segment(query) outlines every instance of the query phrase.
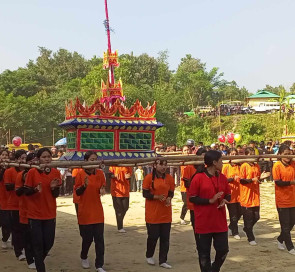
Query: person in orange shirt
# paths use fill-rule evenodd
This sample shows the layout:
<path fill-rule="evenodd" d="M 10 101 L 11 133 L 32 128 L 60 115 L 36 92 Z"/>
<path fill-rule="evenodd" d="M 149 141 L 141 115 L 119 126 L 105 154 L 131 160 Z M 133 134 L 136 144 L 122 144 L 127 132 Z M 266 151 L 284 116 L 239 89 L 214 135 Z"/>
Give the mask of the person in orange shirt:
<path fill-rule="evenodd" d="M 239 178 L 240 172 L 240 165 L 232 163 L 228 163 L 223 165 L 222 173 L 227 177 L 231 191 L 231 200 L 229 204 L 227 206 L 229 212 L 230 222 L 229 227 L 228 225 L 230 235 L 234 237 L 237 241 L 241 239 L 239 235 L 238 226 L 238 222 L 240 219 L 242 215 L 241 206 L 239 201 L 240 195 L 240 176 Z M 238 155 L 238 153 L 237 149 L 233 148 L 232 147 L 229 151 L 230 156 L 234 156 Z"/>
<path fill-rule="evenodd" d="M 190 218 L 191 224 L 195 234 L 195 221 L 194 208 L 194 204 L 188 199 L 190 198 L 189 191 L 190 185 L 192 180 L 197 173 L 205 172 L 204 171 L 204 164 L 200 165 L 190 165 L 187 167 L 185 167 L 183 177 L 184 183 L 187 190 L 187 206 L 190 211 Z M 203 155 L 207 152 L 205 148 L 199 148 L 196 153 L 197 156 L 205 156 Z"/>
<path fill-rule="evenodd" d="M 181 173 L 180 189 L 183 203 L 181 214 L 180 217 L 180 224 L 182 225 L 186 225 L 185 218 L 188 209 L 187 204 L 187 191 L 183 177 L 184 173 L 184 169 L 188 166 L 182 166 L 180 167 Z M 191 150 L 189 146 L 185 145 L 182 149 L 182 154 L 185 155 L 189 155 L 191 152 Z"/>
<path fill-rule="evenodd" d="M 247 236 L 249 244 L 253 246 L 257 245 L 253 231 L 253 228 L 260 218 L 260 195 L 259 188 L 260 180 L 267 178 L 271 174 L 265 172 L 261 173 L 259 165 L 256 163 L 252 163 L 246 162 L 241 165 L 240 172 L 240 202 L 242 210 L 244 225 L 243 229 Z M 255 155 L 255 150 L 249 146 L 245 151 L 245 155 Z"/>
<path fill-rule="evenodd" d="M 19 200 L 16 194 L 15 190 L 15 186 L 16 180 L 18 173 L 20 173 L 22 169 L 19 167 L 11 167 L 5 171 L 4 178 L 4 182 L 7 193 L 7 205 L 6 209 L 8 210 L 10 215 L 9 217 L 12 233 L 12 243 L 14 248 L 15 256 L 21 261 L 25 260 L 25 256 L 22 252 L 24 248 L 24 244 L 22 232 L 22 228 L 20 224 L 19 217 Z M 25 150 L 17 150 L 15 153 L 15 159 L 17 163 L 25 163 L 27 155 Z"/>
<path fill-rule="evenodd" d="M 143 197 L 146 198 L 145 211 L 145 217 L 148 235 L 146 257 L 147 263 L 151 265 L 155 265 L 154 255 L 155 249 L 158 239 L 160 239 L 159 261 L 159 265 L 164 268 L 172 268 L 171 265 L 167 264 L 167 257 L 169 249 L 170 231 L 171 230 L 172 214 L 171 199 L 173 198 L 175 186 L 173 176 L 166 174 L 167 166 L 167 161 L 163 161 L 157 160 L 154 164 L 152 173 L 146 176 L 143 182 Z"/>
<path fill-rule="evenodd" d="M 79 196 L 77 196 L 76 191 L 74 188 L 73 193 L 73 203 L 74 203 L 77 216 L 78 216 L 78 210 Z M 80 168 L 74 168 L 72 171 L 73 184 L 75 188 L 75 185 L 76 177 L 79 171 L 83 169 Z"/>
<path fill-rule="evenodd" d="M 46 272 L 44 261 L 54 243 L 56 223 L 56 199 L 59 195 L 59 191 L 61 184 L 61 176 L 59 171 L 54 168 L 46 168 L 42 170 L 34 168 L 29 170 L 25 181 L 25 193 L 27 197 L 27 216 L 29 220 L 30 231 L 34 254 L 35 263 L 37 272 Z M 52 152 L 47 148 L 40 148 L 36 154 L 40 164 L 49 164 L 52 160 Z"/>
<path fill-rule="evenodd" d="M 277 240 L 278 245 L 278 249 L 283 250 L 287 249 L 290 254 L 295 255 L 295 251 L 294 246 L 292 242 L 291 235 L 291 231 L 295 224 L 295 172 L 294 163 L 291 159 L 287 158 L 282 158 L 274 164 L 273 169 L 273 178 L 275 182 L 275 194 L 277 210 L 278 210 L 279 220 L 281 227 L 281 232 Z M 292 151 L 290 150 L 289 146 L 282 144 L 279 149 L 278 154 L 281 155 L 292 155 Z"/>
<path fill-rule="evenodd" d="M 28 224 L 27 211 L 27 203 L 26 205 L 27 198 L 24 194 L 25 189 L 24 185 L 26 176 L 30 168 L 26 168 L 25 170 L 18 173 L 16 180 L 15 187 L 16 193 L 19 198 L 19 219 L 21 227 L 23 238 L 24 243 L 25 255 L 29 270 L 30 269 L 36 269 L 35 262 L 34 264 L 33 249 L 30 234 L 30 228 Z M 35 153 L 29 153 L 26 158 L 26 162 L 29 163 L 33 161 L 35 157 Z"/>
<path fill-rule="evenodd" d="M 117 223 L 118 232 L 121 233 L 126 233 L 126 231 L 123 227 L 123 221 L 127 211 L 129 208 L 129 199 L 130 185 L 130 181 L 132 173 L 132 168 L 130 167 L 110 167 L 109 170 L 112 174 L 111 185 L 111 193 L 113 201 L 113 205 L 115 210 Z"/>
<path fill-rule="evenodd" d="M 95 244 L 96 258 L 95 263 L 96 271 L 105 272 L 103 268 L 104 260 L 104 213 L 100 197 L 105 194 L 106 179 L 102 170 L 91 168 L 93 169 L 84 169 L 78 172 L 76 177 L 75 188 L 76 193 L 80 198 L 79 199 L 78 220 L 80 232 L 82 239 L 81 263 L 84 269 L 91 268 L 88 259 L 88 252 L 93 240 Z M 84 156 L 84 161 L 97 161 L 97 154 L 93 151 L 87 151 Z"/>
<path fill-rule="evenodd" d="M 7 194 L 4 183 L 4 174 L 7 169 L 6 167 L 0 166 L 0 224 L 2 231 L 2 246 L 3 250 L 8 248 L 8 244 L 7 243 L 11 233 L 11 229 L 9 217 L 9 212 L 6 208 L 7 204 Z M 4 149 L 5 150 L 0 150 L 0 161 L 3 162 L 9 162 L 9 151 Z"/>

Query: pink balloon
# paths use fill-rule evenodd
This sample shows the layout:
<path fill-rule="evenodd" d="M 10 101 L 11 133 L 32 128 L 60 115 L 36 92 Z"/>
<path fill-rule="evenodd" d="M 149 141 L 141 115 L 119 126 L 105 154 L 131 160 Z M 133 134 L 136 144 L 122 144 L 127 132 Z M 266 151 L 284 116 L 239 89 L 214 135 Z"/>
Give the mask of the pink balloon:
<path fill-rule="evenodd" d="M 22 139 L 18 136 L 17 136 L 13 138 L 12 141 L 13 145 L 17 147 L 21 145 L 22 143 Z"/>
<path fill-rule="evenodd" d="M 218 138 L 219 141 L 223 143 L 227 140 L 226 139 L 224 135 L 219 135 Z"/>

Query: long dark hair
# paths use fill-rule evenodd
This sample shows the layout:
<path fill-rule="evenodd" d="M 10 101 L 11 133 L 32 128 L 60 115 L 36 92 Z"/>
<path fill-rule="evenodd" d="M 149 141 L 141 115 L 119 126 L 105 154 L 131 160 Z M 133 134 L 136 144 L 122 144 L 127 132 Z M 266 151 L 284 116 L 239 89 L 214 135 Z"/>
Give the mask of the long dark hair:
<path fill-rule="evenodd" d="M 278 154 L 282 154 L 285 150 L 289 150 L 290 152 L 290 147 L 288 145 L 284 144 L 283 144 L 279 147 Z"/>
<path fill-rule="evenodd" d="M 254 148 L 250 147 L 247 147 L 245 150 L 245 155 L 249 155 L 251 152 L 255 152 Z"/>
<path fill-rule="evenodd" d="M 0 181 L 2 181 L 4 174 L 4 173 L 6 169 L 5 167 L 0 166 Z M 1 156 L 3 152 L 6 152 L 9 158 L 9 151 L 6 149 L 2 149 L 0 150 L 0 154 Z"/>
<path fill-rule="evenodd" d="M 206 153 L 204 157 L 204 162 L 207 167 L 213 166 L 213 162 L 215 161 L 217 162 L 222 156 L 221 152 L 215 150 L 211 150 L 207 152 Z"/>
<path fill-rule="evenodd" d="M 164 164 L 164 161 L 167 165 L 167 160 L 156 160 L 153 165 L 152 178 L 152 188 L 154 191 L 154 181 L 156 177 L 156 170 L 155 166 L 159 164 L 162 165 Z M 165 174 L 164 173 L 163 178 L 165 178 Z"/>
<path fill-rule="evenodd" d="M 21 150 L 17 150 L 15 153 L 15 159 L 19 159 L 22 155 L 26 154 L 26 151 L 23 149 L 19 149 Z"/>
<path fill-rule="evenodd" d="M 84 161 L 88 161 L 91 155 L 96 155 L 96 157 L 98 157 L 97 153 L 93 151 L 87 151 L 84 156 Z"/>
<path fill-rule="evenodd" d="M 48 148 L 44 148 L 46 147 L 42 148 L 38 150 L 36 155 L 38 159 L 39 159 L 44 152 L 48 152 L 52 157 L 52 153 L 50 149 Z"/>

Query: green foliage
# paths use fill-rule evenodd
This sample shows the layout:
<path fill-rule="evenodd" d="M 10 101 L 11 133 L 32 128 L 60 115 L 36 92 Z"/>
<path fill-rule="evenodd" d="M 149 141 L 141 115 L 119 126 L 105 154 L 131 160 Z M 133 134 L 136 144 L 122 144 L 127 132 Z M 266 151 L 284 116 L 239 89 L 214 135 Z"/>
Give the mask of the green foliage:
<path fill-rule="evenodd" d="M 218 118 L 209 117 L 202 119 L 195 117 L 188 119 L 182 118 L 182 113 L 200 105 L 209 105 L 214 106 L 226 100 L 243 100 L 250 93 L 244 88 L 239 88 L 235 81 L 227 82 L 217 67 L 207 70 L 206 64 L 188 54 L 183 58 L 175 72 L 169 69 L 168 60 L 168 50 L 159 52 L 157 58 L 144 54 L 137 56 L 126 54 L 120 56 L 120 66 L 115 73 L 117 81 L 121 76 L 123 83 L 124 94 L 127 99 L 125 105 L 129 106 L 139 99 L 144 106 L 157 100 L 157 119 L 166 126 L 156 132 L 156 140 L 167 144 L 176 143 L 182 146 L 189 137 L 204 142 L 208 144 L 215 141 L 220 130 Z M 7 70 L 0 74 L 0 144 L 6 143 L 7 132 L 11 129 L 11 136 L 17 135 L 22 136 L 25 130 L 27 142 L 40 142 L 45 145 L 52 145 L 52 135 L 53 129 L 57 139 L 63 136 L 63 132 L 57 125 L 64 120 L 65 102 L 78 96 L 87 103 L 91 103 L 100 96 L 101 79 L 106 80 L 109 73 L 102 69 L 102 59 L 95 56 L 91 59 L 87 60 L 76 52 L 70 52 L 62 48 L 55 52 L 40 46 L 40 56 L 35 60 L 30 60 L 26 66 L 13 71 Z M 245 129 L 245 139 L 258 137 L 262 137 L 264 133 L 275 138 L 279 133 L 269 134 L 269 126 L 257 125 L 252 119 L 245 116 L 246 120 L 239 117 L 225 117 L 221 130 L 233 130 L 233 122 L 239 132 L 239 127 Z M 264 124 L 262 119 L 258 124 Z"/>

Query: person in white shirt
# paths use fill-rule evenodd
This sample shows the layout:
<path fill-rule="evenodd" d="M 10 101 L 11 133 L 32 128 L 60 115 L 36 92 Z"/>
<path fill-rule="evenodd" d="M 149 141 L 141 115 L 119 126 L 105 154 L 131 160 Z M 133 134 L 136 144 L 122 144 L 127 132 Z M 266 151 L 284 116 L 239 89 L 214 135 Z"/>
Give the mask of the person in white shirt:
<path fill-rule="evenodd" d="M 142 166 L 139 166 L 135 172 L 135 176 L 137 184 L 137 188 L 138 192 L 141 192 L 143 179 L 144 179 L 144 172 Z"/>

